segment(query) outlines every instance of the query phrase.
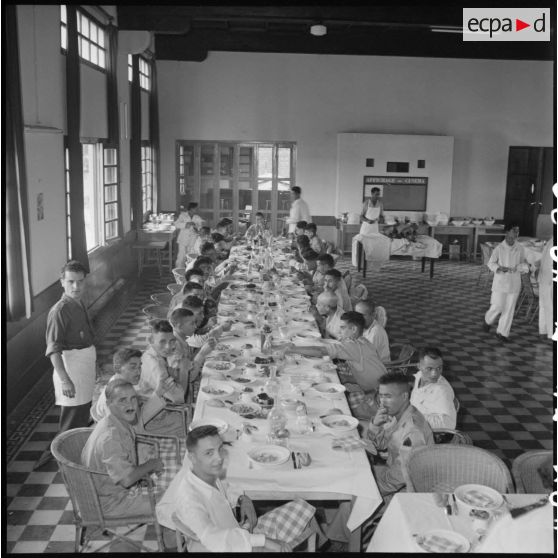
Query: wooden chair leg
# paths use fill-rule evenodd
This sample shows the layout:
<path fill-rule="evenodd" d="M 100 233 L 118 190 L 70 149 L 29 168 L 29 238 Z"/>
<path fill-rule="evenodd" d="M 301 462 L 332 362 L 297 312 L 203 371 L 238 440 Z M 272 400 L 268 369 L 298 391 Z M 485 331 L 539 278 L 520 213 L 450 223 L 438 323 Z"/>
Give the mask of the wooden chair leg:
<path fill-rule="evenodd" d="M 432 279 L 434 275 L 434 268 L 435 260 L 434 258 L 430 258 L 430 279 Z"/>
<path fill-rule="evenodd" d="M 427 258 L 423 257 L 421 259 L 421 272 L 423 272 L 425 271 L 425 267 L 426 259 Z"/>

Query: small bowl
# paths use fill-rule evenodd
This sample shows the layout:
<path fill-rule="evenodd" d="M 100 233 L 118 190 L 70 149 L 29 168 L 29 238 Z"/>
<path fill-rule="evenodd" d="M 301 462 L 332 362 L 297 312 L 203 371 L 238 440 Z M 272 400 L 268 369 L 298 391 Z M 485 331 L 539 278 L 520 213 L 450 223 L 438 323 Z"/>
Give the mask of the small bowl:
<path fill-rule="evenodd" d="M 211 398 L 216 399 L 224 400 L 232 396 L 235 391 L 234 387 L 224 382 L 212 382 L 200 388 L 202 392 Z"/>
<path fill-rule="evenodd" d="M 488 219 L 484 219 L 484 224 L 488 226 L 490 226 L 494 225 L 495 221 L 495 220 Z"/>
<path fill-rule="evenodd" d="M 248 451 L 247 455 L 251 462 L 255 465 L 262 468 L 272 468 L 284 464 L 290 459 L 291 453 L 286 447 L 274 445 L 264 445 L 255 447 Z"/>
<path fill-rule="evenodd" d="M 281 398 L 280 401 L 281 406 L 284 410 L 289 411 L 295 411 L 297 406 L 299 402 L 298 400 L 289 398 Z"/>
<path fill-rule="evenodd" d="M 501 507 L 504 501 L 502 495 L 497 491 L 487 486 L 475 484 L 465 484 L 457 487 L 454 492 L 457 502 L 459 510 L 463 510 L 468 517 L 470 511 L 474 509 L 479 510 L 493 511 Z"/>
<path fill-rule="evenodd" d="M 318 392 L 324 397 L 329 399 L 333 399 L 338 398 L 342 396 L 346 390 L 346 386 L 336 383 L 325 382 L 314 386 L 314 389 Z"/>
<path fill-rule="evenodd" d="M 227 431 L 229 427 L 228 423 L 218 418 L 207 418 L 205 419 L 201 419 L 192 421 L 188 427 L 190 431 L 197 427 L 202 426 L 211 425 L 217 427 L 219 434 L 223 434 Z"/>
<path fill-rule="evenodd" d="M 224 373 L 232 371 L 235 367 L 235 364 L 231 362 L 222 360 L 207 360 L 204 367 L 206 372 L 213 373 Z"/>
<path fill-rule="evenodd" d="M 348 415 L 328 415 L 321 419 L 322 424 L 334 435 L 342 435 L 354 429 L 358 426 L 359 422 L 355 417 Z"/>
<path fill-rule="evenodd" d="M 454 226 L 462 226 L 464 223 L 464 221 L 460 220 L 453 220 L 452 223 Z"/>
<path fill-rule="evenodd" d="M 240 402 L 233 404 L 230 408 L 231 411 L 243 417 L 257 415 L 261 411 L 261 407 L 257 404 Z"/>
<path fill-rule="evenodd" d="M 475 218 L 472 222 L 473 225 L 477 225 L 477 226 L 482 224 L 482 220 L 476 219 Z"/>

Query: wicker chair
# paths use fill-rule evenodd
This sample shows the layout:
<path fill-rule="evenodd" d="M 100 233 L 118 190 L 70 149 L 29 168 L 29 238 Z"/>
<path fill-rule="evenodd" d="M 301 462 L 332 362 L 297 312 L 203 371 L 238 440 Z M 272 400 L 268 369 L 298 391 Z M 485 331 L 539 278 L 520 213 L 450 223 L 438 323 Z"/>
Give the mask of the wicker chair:
<path fill-rule="evenodd" d="M 171 283 L 173 284 L 167 284 L 166 288 L 170 291 L 171 295 L 175 295 L 176 294 L 181 290 L 182 286 L 176 283 Z"/>
<path fill-rule="evenodd" d="M 552 458 L 553 452 L 549 450 L 534 450 L 528 451 L 518 456 L 512 463 L 512 474 L 515 484 L 516 491 L 519 493 L 542 494 L 550 492 L 543 484 L 538 469 L 545 461 Z"/>
<path fill-rule="evenodd" d="M 172 273 L 177 284 L 182 285 L 186 282 L 185 275 L 186 269 L 184 268 L 174 268 L 173 270 L 172 268 Z"/>
<path fill-rule="evenodd" d="M 488 486 L 502 493 L 514 492 L 510 473 L 503 461 L 495 455 L 483 449 L 468 445 L 442 444 L 417 447 L 410 452 L 407 464 L 407 471 L 410 479 L 406 489 L 410 492 L 453 492 L 455 488 L 463 484 L 474 483 Z"/>
<path fill-rule="evenodd" d="M 393 360 L 383 363 L 388 371 L 399 371 L 405 373 L 410 364 L 411 359 L 417 350 L 410 344 L 393 343 L 390 348 L 392 354 L 398 354 L 398 356 Z"/>
<path fill-rule="evenodd" d="M 150 320 L 155 319 L 166 320 L 169 308 L 166 306 L 152 304 L 143 308 L 142 311 Z"/>
<path fill-rule="evenodd" d="M 160 553 L 164 551 L 162 532 L 155 513 L 155 497 L 153 491 L 153 484 L 150 478 L 146 477 L 145 481 L 148 487 L 148 492 L 152 513 L 147 515 L 135 515 L 116 517 L 106 516 L 102 509 L 97 489 L 98 480 L 109 475 L 91 469 L 80 464 L 82 450 L 93 429 L 87 428 L 78 428 L 63 432 L 55 437 L 51 445 L 51 451 L 57 462 L 65 485 L 68 491 L 72 504 L 76 529 L 75 540 L 75 552 L 83 551 L 87 545 L 89 539 L 87 535 L 83 536 L 86 527 L 96 527 L 111 535 L 111 540 L 96 550 L 98 552 L 112 543 L 113 538 L 124 540 L 141 550 L 149 550 L 139 542 L 128 538 L 129 534 L 145 524 L 153 524 L 156 532 L 158 547 Z M 109 529 L 113 527 L 135 525 L 122 535 Z"/>
<path fill-rule="evenodd" d="M 534 317 L 537 313 L 538 305 L 539 301 L 538 296 L 538 288 L 535 290 L 529 273 L 523 273 L 521 277 L 522 288 L 517 302 L 515 314 L 518 315 L 523 306 L 528 305 L 524 315 L 525 321 L 531 322 Z M 530 313 L 533 308 L 533 314 Z"/>
<path fill-rule="evenodd" d="M 473 444 L 472 440 L 470 436 L 458 430 L 449 429 L 443 428 L 436 428 L 432 429 L 434 437 L 435 444 L 453 444 L 468 445 L 472 446 Z"/>
<path fill-rule="evenodd" d="M 157 304 L 163 306 L 169 306 L 173 296 L 170 292 L 159 292 L 151 295 L 151 299 Z"/>
<path fill-rule="evenodd" d="M 483 277 L 483 287 L 488 286 L 488 279 L 493 276 L 493 272 L 487 267 L 488 262 L 493 251 L 493 247 L 485 243 L 480 243 L 482 258 L 482 264 L 479 273 L 477 281 L 477 286 L 479 283 Z"/>

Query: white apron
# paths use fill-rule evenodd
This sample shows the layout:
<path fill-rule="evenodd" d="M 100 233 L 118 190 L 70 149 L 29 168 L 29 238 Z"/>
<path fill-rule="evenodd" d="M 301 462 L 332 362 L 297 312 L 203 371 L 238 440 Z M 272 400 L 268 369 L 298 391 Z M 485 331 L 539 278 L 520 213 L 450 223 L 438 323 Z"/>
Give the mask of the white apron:
<path fill-rule="evenodd" d="M 360 230 L 360 234 L 366 236 L 379 233 L 379 228 L 378 223 L 372 223 L 362 222 Z M 380 205 L 375 207 L 369 204 L 365 216 L 366 218 L 372 220 L 378 220 L 380 215 Z"/>
<path fill-rule="evenodd" d="M 75 387 L 75 395 L 72 399 L 62 394 L 62 383 L 57 373 L 53 370 L 53 381 L 55 393 L 55 404 L 65 406 L 76 406 L 85 404 L 92 401 L 96 377 L 96 351 L 93 345 L 84 349 L 62 350 L 62 359 L 67 373 Z"/>

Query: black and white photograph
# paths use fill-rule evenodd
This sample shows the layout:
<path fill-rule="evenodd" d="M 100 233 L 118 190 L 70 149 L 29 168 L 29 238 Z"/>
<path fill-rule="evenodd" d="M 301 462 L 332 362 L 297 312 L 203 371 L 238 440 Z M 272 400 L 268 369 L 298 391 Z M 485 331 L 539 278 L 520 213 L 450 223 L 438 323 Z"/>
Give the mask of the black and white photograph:
<path fill-rule="evenodd" d="M 452 2 L 302 3 L 5 4 L 3 8 L 4 196 L 4 554 L 125 553 L 451 553 L 556 555 L 557 316 L 556 2 L 496 2 L 484 6 Z"/>

